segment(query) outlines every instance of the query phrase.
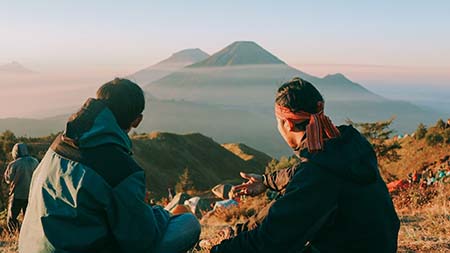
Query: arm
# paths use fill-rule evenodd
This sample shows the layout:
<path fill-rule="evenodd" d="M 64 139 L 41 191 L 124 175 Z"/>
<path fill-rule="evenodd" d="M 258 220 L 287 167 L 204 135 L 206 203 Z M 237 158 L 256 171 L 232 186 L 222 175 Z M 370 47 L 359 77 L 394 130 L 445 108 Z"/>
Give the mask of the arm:
<path fill-rule="evenodd" d="M 131 175 L 113 189 L 112 201 L 106 211 L 111 229 L 115 238 L 120 246 L 122 252 L 131 252 L 135 253 L 142 252 L 152 252 L 162 237 L 166 229 L 169 218 L 169 213 L 158 206 L 153 208 L 144 202 L 145 193 L 144 176 L 143 170 Z"/>
<path fill-rule="evenodd" d="M 9 163 L 4 173 L 4 178 L 6 183 L 9 184 L 14 180 L 16 172 L 15 166 L 13 166 L 13 163 Z"/>
<path fill-rule="evenodd" d="M 243 178 L 249 180 L 242 184 L 233 187 L 230 193 L 230 197 L 235 197 L 243 195 L 247 195 L 254 196 L 258 195 L 264 192 L 269 188 L 275 191 L 283 191 L 294 176 L 298 168 L 299 164 L 297 164 L 289 168 L 276 171 L 272 173 L 262 175 L 250 173 L 249 174 L 241 172 L 240 174 Z"/>
<path fill-rule="evenodd" d="M 235 252 L 291 252 L 295 246 L 297 250 L 302 248 L 308 241 L 313 239 L 315 233 L 329 218 L 336 208 L 339 191 L 341 183 L 339 179 L 335 177 L 330 173 L 323 171 L 323 169 L 306 164 L 302 164 L 300 169 L 286 189 L 286 194 L 276 201 L 270 210 L 268 215 L 260 226 L 253 230 L 241 233 L 237 236 L 231 239 L 223 241 L 220 245 L 216 246 L 211 252 L 218 252 L 222 253 Z"/>
<path fill-rule="evenodd" d="M 300 164 L 297 164 L 293 166 L 288 168 L 276 171 L 269 174 L 266 174 L 263 176 L 264 180 L 263 182 L 265 186 L 275 191 L 281 191 L 285 189 L 288 184 L 294 176 Z"/>

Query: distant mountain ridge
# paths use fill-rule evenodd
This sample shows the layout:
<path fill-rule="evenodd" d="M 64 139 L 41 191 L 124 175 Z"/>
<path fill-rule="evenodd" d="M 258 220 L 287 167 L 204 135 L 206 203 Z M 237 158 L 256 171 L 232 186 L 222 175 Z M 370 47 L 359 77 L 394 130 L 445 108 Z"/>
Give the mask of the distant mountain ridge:
<path fill-rule="evenodd" d="M 278 86 L 294 77 L 300 77 L 313 83 L 330 100 L 336 99 L 341 100 L 343 95 L 357 99 L 383 100 L 382 98 L 358 84 L 351 81 L 340 73 L 321 78 L 313 76 L 291 67 L 256 43 L 249 41 L 236 41 L 204 60 L 185 67 L 147 85 L 145 89 L 157 96 L 166 99 L 185 99 L 190 101 L 232 105 L 252 104 L 264 104 L 273 99 L 273 95 Z M 222 96 L 229 93 L 229 96 Z"/>
<path fill-rule="evenodd" d="M 159 62 L 156 64 L 143 69 L 136 72 L 126 77 L 143 86 L 149 83 L 164 77 L 184 67 L 203 60 L 210 56 L 199 48 L 195 48 L 193 49 L 188 49 L 182 50 L 173 54 L 168 58 Z"/>
<path fill-rule="evenodd" d="M 286 64 L 275 56 L 254 42 L 250 41 L 236 41 L 208 58 L 202 61 L 193 64 L 186 67 L 191 68 L 214 67 L 233 66 L 244 65 L 267 64 Z"/>
<path fill-rule="evenodd" d="M 31 74 L 35 73 L 35 72 L 27 68 L 18 62 L 14 61 L 11 62 L 3 65 L 0 65 L 0 74 Z"/>

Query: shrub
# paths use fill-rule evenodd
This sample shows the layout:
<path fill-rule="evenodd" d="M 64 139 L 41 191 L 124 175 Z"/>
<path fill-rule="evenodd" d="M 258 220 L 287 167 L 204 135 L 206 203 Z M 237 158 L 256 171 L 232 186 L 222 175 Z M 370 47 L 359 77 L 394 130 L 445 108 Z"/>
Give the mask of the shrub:
<path fill-rule="evenodd" d="M 425 125 L 422 123 L 420 123 L 417 128 L 415 132 L 415 138 L 419 140 L 424 138 L 425 137 L 427 133 L 427 129 Z"/>
<path fill-rule="evenodd" d="M 435 126 L 439 129 L 444 130 L 445 128 L 445 122 L 441 119 L 439 119 L 436 123 L 436 125 Z"/>
<path fill-rule="evenodd" d="M 438 144 L 443 142 L 444 141 L 444 137 L 439 133 L 430 133 L 426 135 L 426 141 L 429 146 L 434 146 Z"/>
<path fill-rule="evenodd" d="M 443 136 L 444 134 L 444 137 L 445 143 L 450 144 L 450 128 L 447 128 L 444 132 Z"/>

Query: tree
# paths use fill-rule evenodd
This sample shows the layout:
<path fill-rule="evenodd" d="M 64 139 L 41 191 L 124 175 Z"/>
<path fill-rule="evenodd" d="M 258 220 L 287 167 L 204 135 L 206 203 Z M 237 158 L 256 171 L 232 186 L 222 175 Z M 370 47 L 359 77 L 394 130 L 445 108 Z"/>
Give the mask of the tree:
<path fill-rule="evenodd" d="M 420 123 L 417 128 L 415 132 L 415 138 L 419 140 L 424 138 L 425 137 L 427 133 L 427 129 L 425 125 L 422 123 Z"/>
<path fill-rule="evenodd" d="M 358 128 L 363 136 L 365 136 L 372 145 L 379 161 L 384 161 L 388 163 L 397 161 L 400 159 L 400 155 L 397 152 L 401 147 L 400 143 L 396 140 L 391 140 L 390 137 L 394 131 L 390 129 L 390 127 L 394 119 L 395 118 L 390 119 L 385 121 L 372 122 L 366 123 L 355 123 L 348 119 L 347 122 Z"/>
<path fill-rule="evenodd" d="M 447 128 L 444 132 L 444 138 L 446 143 L 449 144 L 450 144 L 450 128 Z"/>
<path fill-rule="evenodd" d="M 429 146 L 434 146 L 440 143 L 443 143 L 444 141 L 444 137 L 439 133 L 430 133 L 426 135 L 426 141 Z"/>
<path fill-rule="evenodd" d="M 194 184 L 192 180 L 191 181 L 191 176 L 188 168 L 185 168 L 183 174 L 182 173 L 179 177 L 179 180 L 175 187 L 177 193 L 182 192 L 188 192 L 186 191 L 194 190 Z"/>
<path fill-rule="evenodd" d="M 436 123 L 436 125 L 435 125 L 438 129 L 443 130 L 445 129 L 445 125 L 446 125 L 444 121 L 441 119 L 439 119 Z"/>

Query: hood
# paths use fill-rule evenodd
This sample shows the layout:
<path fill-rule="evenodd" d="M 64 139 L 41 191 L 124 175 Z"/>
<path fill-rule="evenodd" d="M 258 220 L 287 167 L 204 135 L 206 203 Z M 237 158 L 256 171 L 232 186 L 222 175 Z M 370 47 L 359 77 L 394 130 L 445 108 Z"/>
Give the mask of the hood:
<path fill-rule="evenodd" d="M 128 135 L 124 130 L 120 128 L 113 114 L 107 106 L 102 101 L 91 98 L 86 101 L 81 109 L 70 117 L 66 125 L 66 129 L 64 133 L 64 138 L 69 138 L 74 145 L 80 148 L 90 148 L 100 146 L 100 145 L 111 144 L 117 145 L 129 152 L 131 151 L 131 141 Z"/>
<path fill-rule="evenodd" d="M 310 153 L 305 149 L 300 150 L 300 156 L 307 159 L 314 164 L 326 169 L 335 174 L 348 180 L 350 180 L 360 184 L 368 184 L 377 180 L 379 173 L 376 155 L 371 144 L 352 126 L 340 126 L 338 128 L 341 134 L 340 137 L 328 140 L 325 143 L 323 152 Z"/>
<path fill-rule="evenodd" d="M 15 160 L 22 157 L 29 156 L 29 152 L 27 147 L 26 144 L 22 143 L 19 143 L 15 144 L 12 150 L 12 156 L 14 160 Z"/>

